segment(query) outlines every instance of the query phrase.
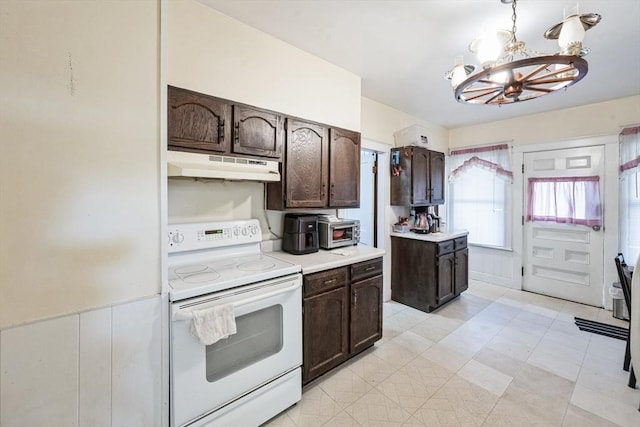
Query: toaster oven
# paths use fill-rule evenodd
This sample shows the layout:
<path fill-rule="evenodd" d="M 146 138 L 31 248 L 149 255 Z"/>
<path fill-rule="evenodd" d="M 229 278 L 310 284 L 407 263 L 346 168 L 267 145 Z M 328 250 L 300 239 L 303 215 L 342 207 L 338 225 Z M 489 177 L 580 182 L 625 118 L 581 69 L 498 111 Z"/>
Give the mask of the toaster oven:
<path fill-rule="evenodd" d="M 319 217 L 318 222 L 319 247 L 323 249 L 332 249 L 345 246 L 355 245 L 359 242 L 360 234 L 360 221 L 356 220 L 344 219 L 332 217 Z"/>

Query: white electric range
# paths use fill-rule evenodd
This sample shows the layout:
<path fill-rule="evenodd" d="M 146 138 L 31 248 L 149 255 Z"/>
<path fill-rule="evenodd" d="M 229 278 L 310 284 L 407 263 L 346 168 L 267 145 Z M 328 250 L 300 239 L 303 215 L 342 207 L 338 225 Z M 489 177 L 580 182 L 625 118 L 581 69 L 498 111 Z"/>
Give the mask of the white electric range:
<path fill-rule="evenodd" d="M 300 266 L 260 253 L 262 235 L 259 220 L 250 220 L 169 225 L 169 296 L 171 303 L 171 364 L 170 382 L 171 420 L 173 426 L 236 425 L 259 425 L 301 399 L 302 330 L 302 299 Z M 210 345 L 201 344 L 191 333 L 192 318 L 200 311 L 212 310 L 221 305 L 233 307 L 237 332 Z"/>

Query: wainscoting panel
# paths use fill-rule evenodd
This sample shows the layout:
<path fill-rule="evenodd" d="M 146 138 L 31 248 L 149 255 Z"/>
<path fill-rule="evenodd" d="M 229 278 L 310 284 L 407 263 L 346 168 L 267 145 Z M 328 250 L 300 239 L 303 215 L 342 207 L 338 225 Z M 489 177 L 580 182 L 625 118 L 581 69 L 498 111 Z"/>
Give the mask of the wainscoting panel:
<path fill-rule="evenodd" d="M 472 279 L 483 281 L 511 288 L 520 289 L 521 285 L 520 277 L 515 275 L 514 259 L 513 252 L 476 246 L 469 246 L 469 277 Z"/>
<path fill-rule="evenodd" d="M 80 426 L 111 427 L 111 378 L 112 330 L 111 326 L 112 316 L 112 308 L 106 308 L 80 314 L 80 356 L 79 409 Z"/>
<path fill-rule="evenodd" d="M 112 372 L 112 424 L 118 426 L 160 426 L 162 410 L 161 399 L 161 332 L 160 297 L 113 307 L 113 332 L 112 343 L 113 349 Z"/>
<path fill-rule="evenodd" d="M 25 427 L 58 425 L 63 426 L 78 426 L 78 315 L 72 315 L 0 331 L 2 342 L 0 358 L 0 426 Z"/>
<path fill-rule="evenodd" d="M 108 426 L 163 426 L 162 363 L 161 297 L 157 296 L 120 305 L 85 312 L 0 330 L 0 427 L 67 426 L 95 427 Z"/>

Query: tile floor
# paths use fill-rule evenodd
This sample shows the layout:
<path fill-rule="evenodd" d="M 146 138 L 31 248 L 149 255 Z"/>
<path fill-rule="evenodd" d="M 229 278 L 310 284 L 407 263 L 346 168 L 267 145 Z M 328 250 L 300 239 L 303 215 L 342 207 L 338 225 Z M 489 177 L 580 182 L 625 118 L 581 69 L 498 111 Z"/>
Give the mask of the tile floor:
<path fill-rule="evenodd" d="M 625 341 L 580 331 L 573 323 L 574 316 L 625 326 L 629 323 L 614 319 L 609 311 L 543 296 L 472 281 L 469 290 L 444 307 L 430 314 L 393 302 L 384 303 L 383 338 L 375 346 L 305 387 L 301 402 L 267 423 L 267 427 L 348 426 L 622 426 L 640 426 L 640 390 L 627 388 L 628 373 L 622 370 Z"/>

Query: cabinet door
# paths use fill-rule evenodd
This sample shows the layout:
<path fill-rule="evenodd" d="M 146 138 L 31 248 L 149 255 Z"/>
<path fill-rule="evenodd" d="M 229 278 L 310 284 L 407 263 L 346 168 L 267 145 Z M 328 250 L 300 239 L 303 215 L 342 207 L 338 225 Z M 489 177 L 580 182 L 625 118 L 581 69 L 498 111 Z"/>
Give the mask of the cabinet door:
<path fill-rule="evenodd" d="M 382 275 L 357 282 L 351 284 L 351 313 L 350 336 L 350 353 L 356 353 L 370 346 L 382 337 Z"/>
<path fill-rule="evenodd" d="M 348 284 L 344 286 L 303 300 L 303 384 L 308 382 L 343 362 L 348 357 L 349 347 L 348 337 L 349 329 L 349 303 Z"/>
<path fill-rule="evenodd" d="M 212 152 L 223 153 L 228 151 L 230 138 L 231 111 L 230 107 L 225 101 L 199 93 L 169 86 L 168 91 L 168 146 L 172 149 L 185 149 L 189 151 Z"/>
<path fill-rule="evenodd" d="M 413 152 L 412 163 L 412 205 L 426 205 L 430 203 L 429 192 L 429 183 L 428 178 L 430 162 L 429 157 L 429 152 L 424 149 L 416 147 Z"/>
<path fill-rule="evenodd" d="M 330 175 L 329 180 L 330 187 L 329 204 L 330 207 L 359 207 L 360 175 L 360 150 L 361 142 L 359 133 L 340 129 L 332 128 L 330 131 L 330 142 L 329 151 L 330 155 L 329 164 Z"/>
<path fill-rule="evenodd" d="M 234 153 L 267 157 L 280 160 L 282 156 L 282 150 L 284 138 L 284 132 L 283 117 L 276 113 L 246 106 L 238 105 L 233 105 L 234 123 L 234 140 L 232 149 Z"/>
<path fill-rule="evenodd" d="M 287 126 L 285 189 L 286 193 L 286 208 L 322 208 L 326 206 L 328 201 L 327 181 L 328 169 L 328 133 L 326 127 L 297 120 L 288 119 Z"/>
<path fill-rule="evenodd" d="M 437 304 L 442 304 L 454 296 L 454 280 L 455 264 L 454 266 L 455 258 L 454 253 L 449 253 L 437 257 L 438 281 L 438 287 Z"/>
<path fill-rule="evenodd" d="M 458 295 L 468 288 L 468 248 L 467 248 L 456 251 L 454 254 L 455 256 L 454 290 L 456 295 Z"/>
<path fill-rule="evenodd" d="M 445 157 L 443 153 L 432 151 L 430 153 L 429 171 L 430 185 L 429 193 L 430 195 L 430 204 L 437 205 L 444 204 L 445 166 Z"/>

